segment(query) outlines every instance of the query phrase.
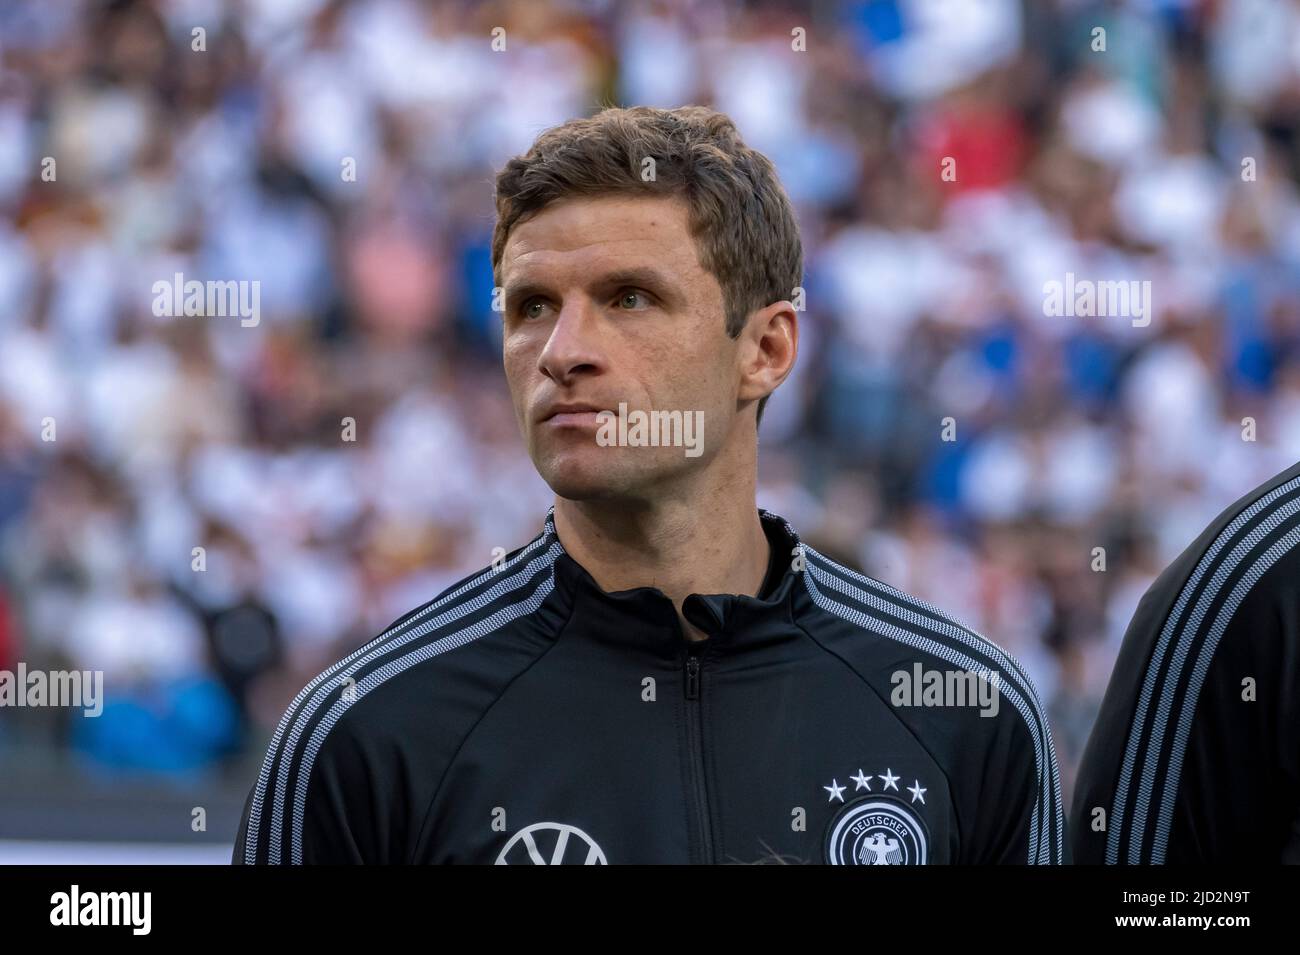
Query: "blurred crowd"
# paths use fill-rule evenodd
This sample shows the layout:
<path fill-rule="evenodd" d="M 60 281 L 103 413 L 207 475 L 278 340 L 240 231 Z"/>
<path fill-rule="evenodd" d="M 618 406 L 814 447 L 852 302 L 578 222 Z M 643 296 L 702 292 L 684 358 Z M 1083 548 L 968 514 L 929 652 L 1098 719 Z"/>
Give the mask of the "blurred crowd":
<path fill-rule="evenodd" d="M 1300 8 L 1288 0 L 1086 2 L 1082 0 L 873 0 L 836 3 L 271 0 L 8 1 L 0 5 L 0 665 L 104 670 L 107 701 L 100 719 L 0 717 L 0 762 L 47 752 L 105 772 L 199 773 L 260 749 L 288 700 L 311 676 L 453 582 L 537 534 L 551 496 L 525 455 L 502 376 L 490 257 L 493 174 L 545 128 L 607 105 L 708 103 L 734 117 L 748 143 L 771 156 L 796 207 L 805 244 L 806 296 L 799 367 L 770 401 L 760 433 L 760 504 L 787 517 L 813 546 L 945 609 L 1021 657 L 1048 705 L 1067 788 L 1129 618 L 1148 583 L 1225 505 L 1300 457 Z M 175 276 L 261 282 L 261 319 L 155 316 L 152 285 Z M 1048 315 L 1043 286 L 1067 277 L 1151 282 L 1151 319 Z"/>

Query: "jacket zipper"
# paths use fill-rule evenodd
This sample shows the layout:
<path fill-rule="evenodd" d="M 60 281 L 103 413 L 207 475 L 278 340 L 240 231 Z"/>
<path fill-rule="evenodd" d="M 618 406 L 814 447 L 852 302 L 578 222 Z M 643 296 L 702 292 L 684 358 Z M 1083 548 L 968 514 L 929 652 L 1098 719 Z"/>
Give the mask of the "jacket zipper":
<path fill-rule="evenodd" d="M 687 730 L 692 780 L 692 786 L 704 863 L 712 863 L 714 852 L 705 775 L 702 730 L 701 674 L 703 650 L 697 651 L 691 645 L 687 650 L 685 662 L 685 686 Z"/>

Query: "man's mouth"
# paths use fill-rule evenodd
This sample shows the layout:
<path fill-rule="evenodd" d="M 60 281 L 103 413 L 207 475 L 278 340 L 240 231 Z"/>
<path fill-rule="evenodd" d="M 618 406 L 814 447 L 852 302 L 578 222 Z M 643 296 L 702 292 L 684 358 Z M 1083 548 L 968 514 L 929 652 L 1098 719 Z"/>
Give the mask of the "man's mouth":
<path fill-rule="evenodd" d="M 604 410 L 594 405 L 584 403 L 555 404 L 544 411 L 539 423 L 560 427 L 574 427 L 593 426 L 598 424 L 598 415 Z"/>

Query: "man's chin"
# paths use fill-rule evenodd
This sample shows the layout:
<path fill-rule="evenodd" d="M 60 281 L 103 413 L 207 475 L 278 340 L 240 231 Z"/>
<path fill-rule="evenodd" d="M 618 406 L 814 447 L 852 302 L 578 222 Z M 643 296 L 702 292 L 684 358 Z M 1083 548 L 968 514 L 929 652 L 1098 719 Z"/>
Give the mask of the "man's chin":
<path fill-rule="evenodd" d="M 626 497 L 633 493 L 634 488 L 630 488 L 623 482 L 613 481 L 607 476 L 563 472 L 549 477 L 543 475 L 548 485 L 557 496 L 571 501 L 587 501 L 610 500 Z"/>
<path fill-rule="evenodd" d="M 600 454 L 582 453 L 570 455 L 561 455 L 546 462 L 536 462 L 539 473 L 556 495 L 569 500 L 580 501 L 614 499 L 637 496 L 642 489 L 654 483 L 653 475 L 645 466 L 649 461 L 643 461 L 640 468 L 628 468 L 629 464 L 638 463 L 615 460 L 616 456 L 604 453 L 610 449 L 602 449 Z"/>

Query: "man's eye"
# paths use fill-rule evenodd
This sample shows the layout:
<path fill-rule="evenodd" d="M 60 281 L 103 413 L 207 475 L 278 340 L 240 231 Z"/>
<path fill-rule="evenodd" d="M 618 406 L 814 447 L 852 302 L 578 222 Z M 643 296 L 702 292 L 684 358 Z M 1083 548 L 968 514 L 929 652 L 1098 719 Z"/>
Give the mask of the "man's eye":
<path fill-rule="evenodd" d="M 521 308 L 521 314 L 526 318 L 537 318 L 541 314 L 534 310 L 546 305 L 545 301 L 535 298 L 527 301 Z"/>
<path fill-rule="evenodd" d="M 642 300 L 647 306 L 649 302 L 648 294 L 636 289 L 629 289 L 620 293 L 618 300 L 618 304 L 622 308 L 633 310 L 637 310 L 636 300 Z"/>

